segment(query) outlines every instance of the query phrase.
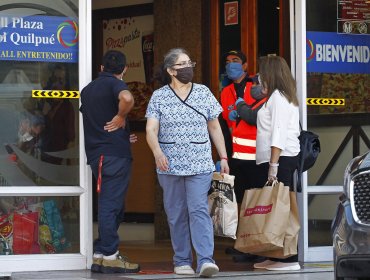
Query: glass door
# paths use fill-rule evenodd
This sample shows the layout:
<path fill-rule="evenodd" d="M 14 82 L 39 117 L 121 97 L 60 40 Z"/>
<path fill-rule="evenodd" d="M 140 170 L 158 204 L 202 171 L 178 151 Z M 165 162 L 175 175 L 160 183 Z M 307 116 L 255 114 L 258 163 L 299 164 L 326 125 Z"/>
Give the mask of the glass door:
<path fill-rule="evenodd" d="M 344 169 L 352 157 L 365 153 L 370 147 L 369 135 L 370 116 L 369 97 L 370 87 L 369 80 L 370 70 L 368 66 L 370 41 L 368 25 L 366 18 L 366 12 L 369 8 L 369 4 L 364 1 L 311 0 L 309 1 L 291 1 L 295 9 L 295 29 L 292 33 L 295 38 L 295 71 L 298 84 L 298 92 L 301 102 L 301 117 L 303 128 L 314 132 L 319 135 L 321 144 L 321 152 L 317 162 L 304 176 L 303 181 L 305 188 L 300 196 L 301 216 L 303 225 L 300 246 L 300 260 L 305 261 L 332 261 L 332 239 L 330 228 L 342 190 Z"/>
<path fill-rule="evenodd" d="M 86 15 L 91 9 L 84 1 L 75 0 L 33 1 L 3 0 L 0 6 L 0 120 L 1 126 L 0 139 L 0 265 L 2 272 L 29 271 L 60 269 L 61 260 L 65 269 L 79 269 L 86 268 L 89 247 L 91 228 L 89 217 L 91 213 L 84 155 L 80 140 L 79 88 L 91 78 L 85 74 L 91 72 L 91 65 L 84 62 L 90 61 L 90 51 L 79 55 L 79 49 L 90 50 L 88 35 L 89 19 Z"/>

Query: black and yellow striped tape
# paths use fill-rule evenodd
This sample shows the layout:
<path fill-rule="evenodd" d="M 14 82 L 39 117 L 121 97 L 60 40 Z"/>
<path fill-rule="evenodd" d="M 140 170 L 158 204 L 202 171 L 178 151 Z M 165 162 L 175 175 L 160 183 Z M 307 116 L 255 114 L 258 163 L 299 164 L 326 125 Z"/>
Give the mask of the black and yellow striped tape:
<path fill-rule="evenodd" d="M 79 98 L 80 96 L 80 95 L 79 91 L 71 91 L 53 90 L 32 90 L 32 97 L 37 98 Z"/>
<path fill-rule="evenodd" d="M 333 106 L 333 105 L 337 106 L 341 106 L 345 105 L 345 99 L 335 98 L 306 98 L 306 104 L 309 105 L 319 105 L 324 106 L 329 105 Z"/>

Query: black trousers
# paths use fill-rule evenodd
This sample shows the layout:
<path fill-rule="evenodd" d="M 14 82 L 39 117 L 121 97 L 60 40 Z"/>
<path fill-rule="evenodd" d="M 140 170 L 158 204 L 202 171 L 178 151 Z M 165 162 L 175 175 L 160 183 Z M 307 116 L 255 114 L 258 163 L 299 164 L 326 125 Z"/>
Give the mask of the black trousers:
<path fill-rule="evenodd" d="M 256 165 L 256 160 L 244 160 L 236 159 L 232 158 L 230 162 L 230 174 L 235 176 L 234 188 L 236 197 L 238 203 L 242 202 L 245 190 L 253 188 L 262 188 L 267 181 L 268 177 L 268 165 Z"/>
<path fill-rule="evenodd" d="M 277 175 L 278 181 L 284 183 L 285 186 L 290 186 L 290 190 L 294 192 L 294 185 L 293 187 L 294 177 L 294 173 L 297 168 L 298 160 L 298 156 L 290 157 L 285 156 L 281 156 L 279 159 L 279 164 L 278 171 Z M 261 164 L 265 169 L 267 173 L 269 168 L 269 163 L 265 163 Z M 267 178 L 267 174 L 266 172 L 266 176 Z"/>
<path fill-rule="evenodd" d="M 121 158 L 113 156 L 104 156 L 103 164 L 101 170 L 102 182 L 100 194 L 98 196 L 98 237 L 94 242 L 94 253 L 100 253 L 106 256 L 116 253 L 119 248 L 119 241 L 118 231 L 120 224 L 123 220 L 125 207 L 125 199 L 128 188 L 132 164 L 132 159 L 128 158 Z M 99 158 L 91 162 L 91 169 L 95 177 L 98 178 L 99 172 Z"/>

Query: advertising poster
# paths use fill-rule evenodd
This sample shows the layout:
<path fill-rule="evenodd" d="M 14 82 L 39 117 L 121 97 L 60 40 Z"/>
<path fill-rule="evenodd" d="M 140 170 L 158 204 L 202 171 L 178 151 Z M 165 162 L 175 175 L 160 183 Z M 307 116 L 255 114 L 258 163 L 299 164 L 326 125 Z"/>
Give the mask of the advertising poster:
<path fill-rule="evenodd" d="M 338 34 L 335 32 L 307 32 L 306 52 L 307 54 L 307 96 L 313 98 L 345 98 L 345 106 L 308 106 L 308 114 L 353 113 L 366 113 L 370 112 L 370 81 L 369 77 L 370 73 L 370 36 L 364 35 L 356 35 Z"/>
<path fill-rule="evenodd" d="M 128 85 L 130 90 L 134 96 L 135 100 L 135 105 L 129 115 L 131 120 L 144 120 L 146 108 L 153 90 L 152 86 L 153 68 L 154 59 L 153 52 L 153 25 L 154 27 L 153 15 L 144 15 L 146 16 L 130 17 L 107 20 L 103 20 L 103 53 L 109 50 L 118 50 L 122 52 L 126 55 L 128 69 L 123 79 Z"/>
<path fill-rule="evenodd" d="M 363 20 L 370 19 L 370 3 L 369 1 L 359 0 L 337 0 L 338 12 L 338 19 L 355 20 Z"/>
<path fill-rule="evenodd" d="M 353 34 L 365 34 L 370 35 L 370 1 L 358 0 L 337 0 L 337 25 L 338 33 Z"/>
<path fill-rule="evenodd" d="M 31 16 L 27 17 L 7 16 L 0 16 L 0 60 L 34 61 L 47 62 L 78 63 L 78 24 L 76 20 L 66 17 L 42 16 Z"/>
<path fill-rule="evenodd" d="M 365 35 L 351 36 L 343 34 L 339 34 L 332 32 L 307 32 L 307 42 L 306 46 L 307 60 L 307 72 L 339 73 L 357 73 L 370 74 L 370 69 L 369 65 L 370 61 L 370 37 Z"/>
<path fill-rule="evenodd" d="M 238 20 L 238 13 L 239 15 L 238 6 L 238 1 L 234 1 L 232 2 L 228 2 L 224 3 L 224 24 L 227 25 L 237 25 L 239 21 Z"/>

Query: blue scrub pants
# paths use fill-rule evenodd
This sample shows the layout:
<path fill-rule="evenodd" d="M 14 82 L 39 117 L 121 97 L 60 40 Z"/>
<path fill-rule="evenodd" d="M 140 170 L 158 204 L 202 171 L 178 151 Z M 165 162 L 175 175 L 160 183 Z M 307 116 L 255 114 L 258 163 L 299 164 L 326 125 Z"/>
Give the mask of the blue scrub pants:
<path fill-rule="evenodd" d="M 189 176 L 182 176 L 158 174 L 159 182 L 163 190 L 163 197 L 164 205 L 170 230 L 171 240 L 174 253 L 173 261 L 175 266 L 192 265 L 193 260 L 192 251 L 192 244 L 194 248 L 197 256 L 197 271 L 198 273 L 203 263 L 214 263 L 213 257 L 214 247 L 214 238 L 212 222 L 208 209 L 208 192 L 211 185 L 212 173 L 207 173 Z"/>
<path fill-rule="evenodd" d="M 94 242 L 94 253 L 100 253 L 106 256 L 116 253 L 119 247 L 119 243 L 118 228 L 123 220 L 125 207 L 124 202 L 128 187 L 131 170 L 132 159 L 128 158 L 121 158 L 113 156 L 104 156 L 101 178 L 101 190 L 98 196 L 98 230 L 99 236 Z M 91 162 L 91 168 L 95 178 L 98 178 L 99 158 Z"/>

